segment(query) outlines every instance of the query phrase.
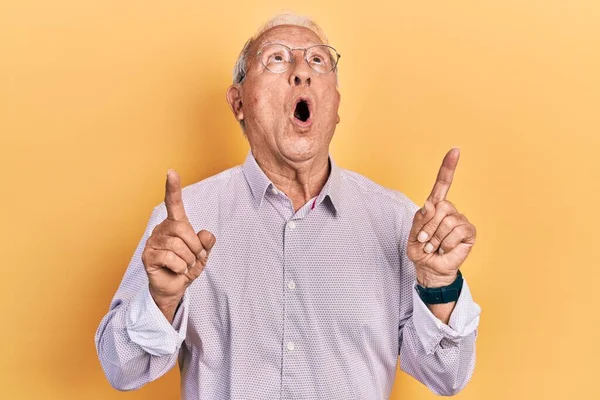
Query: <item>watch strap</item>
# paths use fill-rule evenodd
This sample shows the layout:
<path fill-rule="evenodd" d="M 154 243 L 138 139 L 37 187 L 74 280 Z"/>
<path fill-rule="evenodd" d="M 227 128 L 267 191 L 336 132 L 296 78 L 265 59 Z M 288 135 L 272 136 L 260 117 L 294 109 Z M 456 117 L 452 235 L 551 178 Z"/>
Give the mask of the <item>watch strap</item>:
<path fill-rule="evenodd" d="M 454 282 L 446 286 L 434 288 L 426 288 L 417 283 L 416 289 L 421 299 L 428 304 L 440 304 L 452 302 L 458 300 L 463 284 L 463 278 L 460 270 L 457 271 L 457 277 Z"/>

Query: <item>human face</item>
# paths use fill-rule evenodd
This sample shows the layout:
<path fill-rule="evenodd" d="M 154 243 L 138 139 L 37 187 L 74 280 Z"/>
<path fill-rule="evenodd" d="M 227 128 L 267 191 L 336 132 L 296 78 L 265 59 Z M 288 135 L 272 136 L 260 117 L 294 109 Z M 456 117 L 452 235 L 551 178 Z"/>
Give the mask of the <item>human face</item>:
<path fill-rule="evenodd" d="M 329 146 L 339 119 L 338 110 L 341 96 L 337 88 L 335 71 L 320 73 L 313 70 L 303 59 L 303 50 L 293 50 L 294 62 L 286 72 L 274 73 L 267 70 L 256 56 L 257 51 L 266 43 L 280 43 L 292 48 L 303 48 L 322 43 L 317 35 L 308 28 L 290 25 L 280 25 L 267 30 L 257 39 L 251 49 L 246 77 L 242 84 L 232 85 L 228 90 L 228 100 L 237 119 L 244 120 L 245 131 L 253 151 L 264 156 L 270 156 L 281 162 L 303 162 L 320 156 L 326 158 Z"/>

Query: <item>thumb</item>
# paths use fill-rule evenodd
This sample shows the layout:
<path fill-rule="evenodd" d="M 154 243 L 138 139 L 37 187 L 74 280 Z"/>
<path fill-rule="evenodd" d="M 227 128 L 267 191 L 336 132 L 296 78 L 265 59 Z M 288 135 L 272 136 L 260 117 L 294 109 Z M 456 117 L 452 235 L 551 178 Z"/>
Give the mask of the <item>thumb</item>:
<path fill-rule="evenodd" d="M 215 237 L 212 233 L 206 230 L 202 230 L 197 233 L 197 235 L 202 245 L 203 249 L 200 253 L 202 258 L 203 257 L 208 257 L 212 248 L 216 242 L 216 238 Z"/>
<path fill-rule="evenodd" d="M 434 205 L 428 198 L 425 202 L 423 207 L 416 211 L 410 233 L 409 240 L 418 241 L 417 237 L 419 233 L 426 223 L 430 221 L 435 215 L 436 210 Z"/>

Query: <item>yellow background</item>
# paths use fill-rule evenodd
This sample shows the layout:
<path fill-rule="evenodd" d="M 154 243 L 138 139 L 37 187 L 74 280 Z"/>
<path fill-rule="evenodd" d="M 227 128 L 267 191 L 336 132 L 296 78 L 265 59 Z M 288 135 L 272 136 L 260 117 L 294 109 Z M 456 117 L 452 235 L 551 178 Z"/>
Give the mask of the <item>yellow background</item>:
<path fill-rule="evenodd" d="M 600 121 L 600 5 L 596 0 L 400 1 L 333 2 L 227 1 L 2 1 L 0 8 L 0 135 L 2 275 L 0 281 L 0 397 L 10 399 L 178 399 L 178 368 L 136 392 L 120 393 L 109 387 L 96 356 L 93 335 L 115 292 L 154 206 L 162 201 L 165 175 L 169 167 L 179 170 L 185 186 L 242 162 L 248 147 L 224 100 L 232 66 L 244 41 L 267 19 L 287 6 L 320 22 L 340 54 L 341 120 L 330 149 L 338 164 L 405 193 L 419 204 L 427 197 L 445 151 L 457 145 L 462 153 L 449 198 L 478 228 L 478 242 L 462 269 L 482 310 L 475 375 L 459 399 L 551 399 L 600 398 L 598 234 Z M 399 371 L 391 399 L 434 399 L 427 387 Z"/>

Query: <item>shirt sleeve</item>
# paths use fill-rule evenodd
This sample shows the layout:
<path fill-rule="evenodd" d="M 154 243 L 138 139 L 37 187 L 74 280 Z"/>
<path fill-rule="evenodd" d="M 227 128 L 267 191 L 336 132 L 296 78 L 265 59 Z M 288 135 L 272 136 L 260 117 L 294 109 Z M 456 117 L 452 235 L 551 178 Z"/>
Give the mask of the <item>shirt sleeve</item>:
<path fill-rule="evenodd" d="M 402 226 L 400 250 L 401 268 L 401 295 L 399 337 L 400 368 L 425 385 L 434 393 L 440 395 L 453 395 L 461 391 L 467 384 L 473 375 L 476 356 L 476 343 L 481 308 L 473 299 L 466 279 L 464 278 L 462 290 L 447 325 L 437 318 L 420 298 L 416 289 L 416 272 L 414 264 L 407 256 L 405 251 L 414 213 L 420 208 L 411 201 L 411 207 L 407 207 L 407 214 Z"/>
<path fill-rule="evenodd" d="M 480 307 L 473 301 L 467 281 L 463 277 L 463 286 L 459 297 L 447 325 L 435 316 L 419 296 L 416 289 L 417 281 L 413 281 L 413 319 L 419 323 L 415 323 L 415 329 L 420 342 L 427 354 L 433 354 L 438 345 L 456 345 L 476 332 L 479 323 Z M 447 340 L 442 344 L 442 339 Z"/>
<path fill-rule="evenodd" d="M 173 354 L 177 351 L 185 338 L 187 325 L 181 324 L 182 320 L 187 320 L 188 304 L 188 296 L 186 291 L 180 303 L 178 311 L 180 318 L 174 318 L 173 325 L 167 320 L 156 304 L 150 293 L 148 286 L 144 286 L 132 300 L 129 305 L 126 317 L 126 330 L 132 342 L 138 345 L 147 352 L 155 356 L 165 356 Z"/>
<path fill-rule="evenodd" d="M 163 375 L 175 365 L 182 342 L 185 338 L 188 314 L 188 296 L 186 291 L 183 297 L 172 324 L 166 319 L 150 295 L 148 278 L 141 257 L 147 240 L 155 226 L 166 218 L 166 209 L 162 203 L 153 210 L 145 231 L 135 251 L 118 289 L 111 302 L 108 313 L 102 319 L 95 335 L 96 350 L 103 370 L 111 385 L 118 390 L 132 390 L 137 389 Z"/>

